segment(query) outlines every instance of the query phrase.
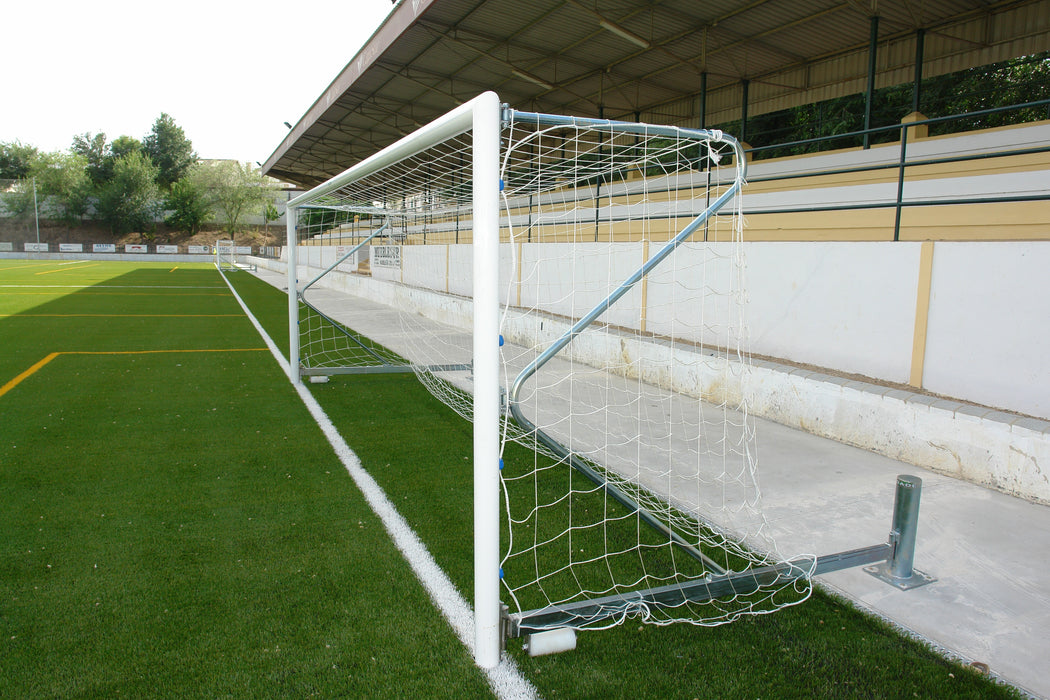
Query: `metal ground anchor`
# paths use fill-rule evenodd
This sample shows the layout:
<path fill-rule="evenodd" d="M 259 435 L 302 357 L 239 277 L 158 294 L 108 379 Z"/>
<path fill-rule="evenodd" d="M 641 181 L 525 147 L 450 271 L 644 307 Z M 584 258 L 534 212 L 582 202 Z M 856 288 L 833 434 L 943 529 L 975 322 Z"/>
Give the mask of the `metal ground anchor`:
<path fill-rule="evenodd" d="M 892 527 L 888 541 L 893 547 L 893 553 L 886 561 L 864 568 L 865 571 L 879 579 L 902 590 L 909 590 L 937 581 L 934 577 L 913 568 L 915 546 L 922 481 L 918 476 L 900 475 L 897 480 Z"/>

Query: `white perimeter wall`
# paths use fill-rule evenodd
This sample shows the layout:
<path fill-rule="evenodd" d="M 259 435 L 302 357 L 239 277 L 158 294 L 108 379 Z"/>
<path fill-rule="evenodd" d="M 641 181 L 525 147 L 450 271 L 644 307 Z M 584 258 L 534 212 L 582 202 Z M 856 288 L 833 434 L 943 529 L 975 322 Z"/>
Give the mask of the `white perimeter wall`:
<path fill-rule="evenodd" d="M 754 242 L 744 244 L 747 310 L 751 353 L 907 385 L 916 367 L 920 367 L 923 390 L 1010 411 L 1050 419 L 1050 370 L 1044 356 L 1050 339 L 1050 242 L 938 242 L 933 245 L 933 263 L 928 298 L 920 284 L 921 242 Z M 645 323 L 648 330 L 718 345 L 735 344 L 738 320 L 727 296 L 705 297 L 704 290 L 728 291 L 731 281 L 731 245 L 690 243 L 684 245 L 646 281 L 645 307 L 640 287 L 630 292 L 603 320 L 626 328 Z M 660 246 L 637 243 L 591 243 L 570 248 L 563 243 L 502 245 L 500 298 L 516 306 L 537 307 L 565 317 L 578 317 L 603 298 Z M 401 269 L 373 266 L 373 276 L 451 294 L 470 296 L 470 245 L 403 246 Z M 929 309 L 924 351 L 916 341 L 916 315 Z M 330 263 L 335 254 L 311 250 L 311 254 Z"/>
<path fill-rule="evenodd" d="M 923 384 L 929 391 L 1050 419 L 1050 263 L 1050 241 L 1030 242 L 939 242 L 935 245 L 930 296 L 929 324 Z"/>
<path fill-rule="evenodd" d="M 747 243 L 747 286 L 750 302 L 748 313 L 753 353 L 799 362 L 898 383 L 908 383 L 914 334 L 920 243 L 841 242 L 809 243 Z"/>

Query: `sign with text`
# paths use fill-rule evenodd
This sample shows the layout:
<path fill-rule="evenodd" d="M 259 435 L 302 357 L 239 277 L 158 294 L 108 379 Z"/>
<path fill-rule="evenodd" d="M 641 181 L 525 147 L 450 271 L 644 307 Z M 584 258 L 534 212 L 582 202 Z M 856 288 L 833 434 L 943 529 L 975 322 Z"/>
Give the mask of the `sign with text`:
<path fill-rule="evenodd" d="M 26 242 L 24 245 L 24 252 L 48 252 L 49 248 L 49 243 L 36 243 Z"/>
<path fill-rule="evenodd" d="M 97 244 L 93 244 L 92 251 L 95 253 L 116 253 L 116 244 L 109 243 L 101 244 L 95 243 Z"/>
<path fill-rule="evenodd" d="M 0 252 L 13 252 L 14 246 L 12 242 L 0 242 Z"/>
<path fill-rule="evenodd" d="M 251 246 L 234 246 L 234 253 L 238 255 L 252 255 L 252 250 Z"/>
<path fill-rule="evenodd" d="M 353 250 L 354 246 L 347 246 L 341 245 L 336 247 L 336 260 L 342 260 L 338 267 L 341 270 L 353 271 L 357 265 L 357 256 L 356 254 L 343 261 L 343 257 Z"/>
<path fill-rule="evenodd" d="M 376 267 L 401 268 L 401 250 L 400 246 L 385 246 L 373 246 L 370 253 L 371 261 L 371 266 Z"/>
<path fill-rule="evenodd" d="M 125 244 L 125 253 L 148 253 L 148 244 Z"/>
<path fill-rule="evenodd" d="M 211 250 L 209 246 L 201 245 L 189 245 L 188 248 L 188 254 L 211 254 Z"/>
<path fill-rule="evenodd" d="M 59 243 L 59 252 L 83 252 L 83 244 L 79 243 Z"/>
<path fill-rule="evenodd" d="M 156 245 L 156 252 L 162 254 L 177 254 L 179 251 L 178 245 Z"/>

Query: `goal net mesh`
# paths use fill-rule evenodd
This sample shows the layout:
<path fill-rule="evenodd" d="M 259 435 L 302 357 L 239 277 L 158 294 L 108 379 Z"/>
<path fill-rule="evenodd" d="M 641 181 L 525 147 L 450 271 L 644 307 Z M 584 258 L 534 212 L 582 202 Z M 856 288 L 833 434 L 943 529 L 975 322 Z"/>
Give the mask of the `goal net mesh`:
<path fill-rule="evenodd" d="M 784 563 L 761 514 L 754 423 L 740 387 L 750 369 L 739 188 L 744 177 L 734 142 L 717 132 L 683 131 L 593 120 L 556 119 L 508 111 L 501 134 L 500 268 L 503 521 L 501 535 L 504 602 L 523 620 L 536 611 L 563 611 L 555 625 L 599 629 L 631 618 L 650 623 L 718 624 L 799 602 L 809 595 L 812 560 L 803 558 L 780 574 L 749 587 L 704 594 L 706 582 Z M 301 285 L 299 318 L 301 367 L 305 373 L 332 373 L 350 368 L 411 368 L 435 396 L 471 420 L 472 176 L 469 131 L 429 147 L 297 208 L 296 232 Z M 353 305 L 327 303 L 333 289 L 355 295 Z M 685 596 L 638 596 L 638 591 L 688 590 Z"/>

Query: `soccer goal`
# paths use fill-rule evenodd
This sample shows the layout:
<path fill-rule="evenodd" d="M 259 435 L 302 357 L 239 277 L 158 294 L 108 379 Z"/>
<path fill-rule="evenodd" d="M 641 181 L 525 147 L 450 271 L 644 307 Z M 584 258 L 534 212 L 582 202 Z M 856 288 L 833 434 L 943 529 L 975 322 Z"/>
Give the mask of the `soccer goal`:
<path fill-rule="evenodd" d="M 287 204 L 290 358 L 300 377 L 359 372 L 414 371 L 432 393 L 474 424 L 475 657 L 484 668 L 496 664 L 505 637 L 530 636 L 530 652 L 564 644 L 577 630 L 600 629 L 628 621 L 717 625 L 803 601 L 815 571 L 887 560 L 889 544 L 834 558 L 781 555 L 760 512 L 754 421 L 738 381 L 750 368 L 741 205 L 746 163 L 738 141 L 714 131 L 522 112 L 502 106 L 487 92 Z M 353 295 L 354 304 L 336 303 L 332 290 Z"/>
<path fill-rule="evenodd" d="M 237 247 L 232 240 L 217 240 L 214 247 L 215 253 L 215 264 L 222 271 L 226 271 L 242 269 L 254 269 L 254 266 L 247 262 L 246 257 L 245 248 L 250 254 L 250 247 Z"/>

